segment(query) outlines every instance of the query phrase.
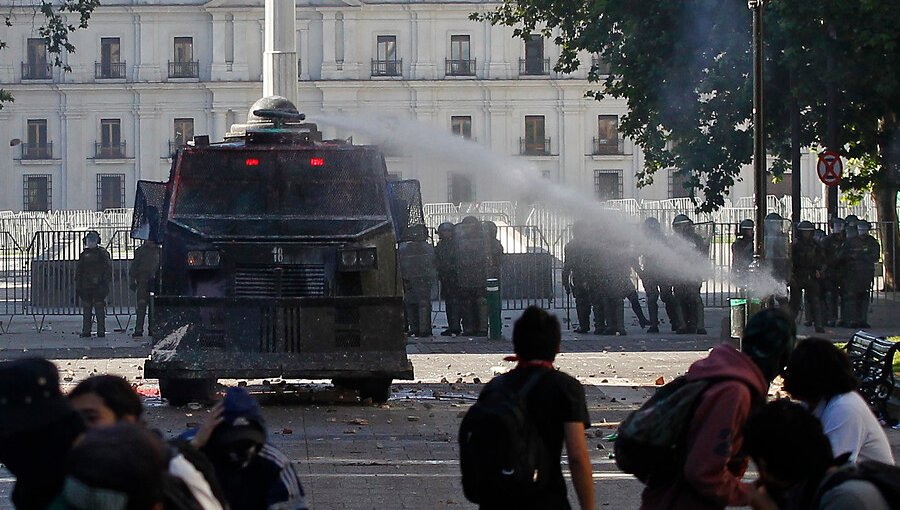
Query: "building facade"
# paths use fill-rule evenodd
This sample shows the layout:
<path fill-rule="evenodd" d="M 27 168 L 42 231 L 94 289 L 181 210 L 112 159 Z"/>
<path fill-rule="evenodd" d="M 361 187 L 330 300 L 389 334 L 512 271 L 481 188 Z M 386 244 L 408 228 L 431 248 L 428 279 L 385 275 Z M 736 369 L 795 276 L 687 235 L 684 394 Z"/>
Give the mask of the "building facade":
<path fill-rule="evenodd" d="M 96 10 L 87 29 L 74 33 L 71 39 L 78 52 L 62 57 L 71 73 L 50 65 L 45 43 L 36 33 L 35 13 L 10 0 L 0 0 L 0 5 L 12 9 L 12 25 L 1 36 L 9 46 L 0 52 L 0 84 L 16 97 L 0 111 L 0 210 L 105 209 L 131 207 L 136 180 L 166 180 L 174 151 L 197 135 L 209 135 L 212 141 L 221 140 L 231 124 L 245 120 L 249 107 L 262 94 L 264 0 L 109 0 Z M 379 114 L 424 122 L 472 140 L 496 153 L 526 162 L 544 178 L 594 193 L 598 199 L 664 199 L 687 195 L 670 172 L 660 173 L 652 186 L 637 189 L 634 174 L 643 164 L 640 150 L 617 132 L 619 118 L 627 112 L 624 101 L 586 99 L 591 54 L 582 55 L 582 68 L 570 75 L 552 71 L 559 51 L 550 41 L 536 36 L 527 41 L 512 36 L 512 29 L 469 20 L 471 12 L 490 10 L 495 4 L 481 1 L 351 0 L 296 0 L 299 110 L 311 114 Z M 388 152 L 389 171 L 402 178 L 420 179 L 426 202 L 471 202 L 509 199 L 502 182 L 456 169 L 432 165 L 423 157 Z M 803 195 L 822 196 L 811 155 L 803 158 Z M 739 197 L 753 194 L 749 168 L 731 193 Z M 365 137 L 323 126 L 326 137 L 353 137 L 356 143 L 366 143 Z"/>

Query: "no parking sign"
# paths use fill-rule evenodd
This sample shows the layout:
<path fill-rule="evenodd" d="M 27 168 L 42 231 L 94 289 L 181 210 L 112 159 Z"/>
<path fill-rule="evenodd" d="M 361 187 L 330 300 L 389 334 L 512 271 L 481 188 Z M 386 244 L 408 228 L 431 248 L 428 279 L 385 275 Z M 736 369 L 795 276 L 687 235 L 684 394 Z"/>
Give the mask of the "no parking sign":
<path fill-rule="evenodd" d="M 837 186 L 841 179 L 843 168 L 843 164 L 838 153 L 831 151 L 825 151 L 818 155 L 817 173 L 821 181 L 827 186 Z"/>

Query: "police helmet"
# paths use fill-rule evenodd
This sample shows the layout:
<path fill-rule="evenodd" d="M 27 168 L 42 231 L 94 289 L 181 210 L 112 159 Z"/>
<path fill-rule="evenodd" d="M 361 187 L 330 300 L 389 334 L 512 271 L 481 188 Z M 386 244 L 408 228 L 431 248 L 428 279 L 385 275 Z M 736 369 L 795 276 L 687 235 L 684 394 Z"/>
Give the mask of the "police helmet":
<path fill-rule="evenodd" d="M 816 242 L 821 242 L 826 236 L 826 234 L 824 230 L 820 229 L 816 229 L 814 233 L 813 237 Z"/>
<path fill-rule="evenodd" d="M 672 225 L 673 227 L 678 226 L 689 224 L 693 225 L 693 222 L 687 215 L 683 214 L 677 214 L 673 220 Z"/>
<path fill-rule="evenodd" d="M 95 230 L 90 230 L 84 235 L 83 239 L 83 243 L 86 244 L 90 240 L 92 240 L 98 244 L 101 242 L 101 237 L 99 233 Z"/>
<path fill-rule="evenodd" d="M 438 226 L 437 230 L 438 234 L 444 233 L 446 232 L 450 232 L 452 233 L 455 227 L 453 223 L 451 222 L 443 222 Z"/>
<path fill-rule="evenodd" d="M 498 228 L 496 224 L 492 221 L 485 221 L 482 223 L 482 227 L 486 235 L 490 237 L 496 237 L 498 232 Z"/>
<path fill-rule="evenodd" d="M 866 234 L 870 231 L 872 227 L 871 223 L 866 220 L 860 220 L 857 225 L 857 228 L 858 232 L 862 235 Z"/>
<path fill-rule="evenodd" d="M 845 223 L 849 224 L 850 223 L 858 223 L 859 219 L 857 215 L 851 214 L 845 217 Z"/>
<path fill-rule="evenodd" d="M 741 343 L 741 350 L 759 367 L 766 379 L 770 382 L 783 371 L 796 344 L 796 325 L 791 316 L 781 309 L 769 308 L 761 311 L 752 316 L 745 327 Z"/>
<path fill-rule="evenodd" d="M 644 220 L 643 224 L 645 229 L 652 232 L 659 232 L 661 229 L 660 223 L 658 219 L 654 217 L 649 217 Z"/>
<path fill-rule="evenodd" d="M 752 221 L 754 220 L 747 219 L 745 219 L 740 222 L 739 226 L 739 230 L 753 229 L 755 225 L 756 224 Z"/>
<path fill-rule="evenodd" d="M 836 232 L 841 232 L 844 228 L 846 223 L 845 220 L 839 217 L 834 217 L 831 221 L 832 230 Z"/>
<path fill-rule="evenodd" d="M 477 224 L 479 221 L 477 217 L 470 215 L 465 217 L 464 217 L 461 222 L 463 224 Z"/>
<path fill-rule="evenodd" d="M 783 221 L 784 218 L 780 215 L 777 213 L 774 212 L 767 214 L 765 218 L 765 221 Z"/>
<path fill-rule="evenodd" d="M 804 220 L 798 223 L 797 230 L 800 231 L 814 231 L 815 229 L 814 225 L 810 222 L 806 220 Z"/>

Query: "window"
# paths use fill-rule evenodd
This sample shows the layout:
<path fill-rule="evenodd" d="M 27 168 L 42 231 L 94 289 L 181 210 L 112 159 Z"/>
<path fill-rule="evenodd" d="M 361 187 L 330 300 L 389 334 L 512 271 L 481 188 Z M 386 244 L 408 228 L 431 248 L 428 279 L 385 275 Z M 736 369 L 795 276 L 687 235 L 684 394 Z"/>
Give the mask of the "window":
<path fill-rule="evenodd" d="M 372 62 L 372 76 L 401 76 L 401 62 L 397 59 L 396 36 L 387 36 L 379 35 L 376 39 L 377 46 L 376 51 L 377 58 Z"/>
<path fill-rule="evenodd" d="M 175 152 L 178 148 L 186 146 L 189 141 L 193 140 L 194 134 L 194 118 L 174 118 L 173 135 L 173 140 L 170 145 L 170 153 L 174 155 Z"/>
<path fill-rule="evenodd" d="M 120 158 L 124 157 L 124 143 L 121 139 L 121 124 L 120 119 L 101 119 L 101 139 L 96 147 L 95 158 Z"/>
<path fill-rule="evenodd" d="M 602 57 L 598 54 L 593 54 L 591 63 L 592 67 L 596 72 L 599 76 L 609 75 L 610 71 L 610 67 L 609 63 L 602 59 Z"/>
<path fill-rule="evenodd" d="M 456 136 L 460 136 L 466 139 L 472 139 L 472 120 L 471 116 L 451 116 L 451 127 L 452 133 Z"/>
<path fill-rule="evenodd" d="M 51 199 L 51 175 L 25 175 L 23 183 L 23 210 L 28 211 L 41 211 L 45 212 L 50 210 L 52 206 Z"/>
<path fill-rule="evenodd" d="M 603 201 L 608 200 L 614 200 L 623 198 L 622 170 L 594 170 L 594 186 L 595 194 L 599 200 Z"/>
<path fill-rule="evenodd" d="M 545 155 L 549 154 L 549 139 L 545 138 L 544 116 L 525 116 L 525 137 L 521 139 L 520 153 L 524 155 Z"/>
<path fill-rule="evenodd" d="M 120 42 L 119 38 L 101 38 L 101 61 L 95 64 L 95 77 L 102 79 L 120 79 L 125 77 L 125 63 L 120 60 Z"/>
<path fill-rule="evenodd" d="M 455 203 L 468 203 L 475 202 L 475 189 L 470 177 L 464 174 L 452 172 L 448 174 L 448 202 Z"/>
<path fill-rule="evenodd" d="M 470 76 L 475 74 L 475 60 L 471 59 L 470 48 L 470 35 L 451 35 L 450 58 L 446 62 L 446 74 L 450 76 Z"/>
<path fill-rule="evenodd" d="M 26 61 L 22 65 L 22 79 L 50 79 L 50 67 L 47 57 L 47 43 L 45 39 L 41 38 L 29 38 L 27 41 L 27 48 Z"/>
<path fill-rule="evenodd" d="M 527 75 L 544 75 L 549 74 L 549 59 L 544 59 L 544 40 L 541 35 L 531 34 L 525 44 L 525 58 L 520 61 L 520 74 Z"/>
<path fill-rule="evenodd" d="M 691 196 L 692 189 L 688 183 L 690 176 L 683 172 L 673 169 L 669 169 L 669 192 L 670 198 L 686 198 Z"/>
<path fill-rule="evenodd" d="M 47 129 L 47 119 L 28 119 L 27 124 L 26 142 L 22 146 L 22 159 L 52 159 L 52 144 L 48 142 Z"/>
<path fill-rule="evenodd" d="M 598 115 L 598 135 L 594 142 L 593 154 L 597 155 L 612 154 L 623 154 L 623 147 L 622 140 L 619 139 L 618 130 L 618 117 L 614 115 Z"/>
<path fill-rule="evenodd" d="M 192 37 L 174 37 L 174 61 L 169 61 L 169 78 L 197 78 L 199 75 L 199 63 L 193 60 L 193 42 Z"/>
<path fill-rule="evenodd" d="M 120 209 L 125 207 L 125 178 L 124 174 L 97 174 L 97 210 L 102 211 L 108 209 Z"/>

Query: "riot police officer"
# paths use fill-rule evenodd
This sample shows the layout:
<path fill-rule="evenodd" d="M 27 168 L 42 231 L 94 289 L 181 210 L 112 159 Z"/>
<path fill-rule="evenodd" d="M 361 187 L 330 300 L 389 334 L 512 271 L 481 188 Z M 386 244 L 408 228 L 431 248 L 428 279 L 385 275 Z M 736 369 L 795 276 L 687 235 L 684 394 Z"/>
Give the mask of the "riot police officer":
<path fill-rule="evenodd" d="M 572 228 L 572 239 L 565 245 L 562 275 L 563 286 L 566 293 L 574 295 L 578 326 L 574 331 L 582 334 L 590 332 L 590 322 L 592 309 L 594 314 L 595 327 L 601 331 L 605 327 L 602 306 L 595 306 L 597 299 L 596 276 L 592 270 L 594 256 L 587 226 L 583 221 L 576 221 Z"/>
<path fill-rule="evenodd" d="M 831 220 L 831 234 L 827 235 L 822 243 L 826 263 L 822 280 L 823 282 L 824 308 L 825 322 L 827 326 L 834 327 L 837 323 L 839 317 L 841 288 L 840 254 L 845 238 L 845 222 L 842 218 L 836 217 Z"/>
<path fill-rule="evenodd" d="M 136 293 L 136 321 L 133 333 L 133 338 L 139 338 L 143 336 L 144 324 L 152 286 L 159 266 L 160 248 L 153 239 L 147 239 L 140 247 L 135 250 L 134 258 L 129 269 L 130 289 Z"/>
<path fill-rule="evenodd" d="M 694 277 L 680 277 L 674 287 L 674 294 L 684 320 L 684 326 L 676 332 L 682 334 L 706 334 L 703 304 L 700 294 L 702 281 Z M 672 225 L 676 235 L 689 244 L 699 255 L 708 253 L 705 243 L 701 237 L 695 232 L 693 221 L 684 214 L 678 214 L 673 220 Z"/>
<path fill-rule="evenodd" d="M 475 216 L 466 216 L 460 223 L 456 225 L 454 238 L 458 256 L 456 257 L 459 288 L 460 315 L 462 320 L 463 334 L 473 336 L 487 336 L 487 324 L 482 324 L 481 317 L 481 311 L 486 305 L 486 281 L 488 261 L 484 232 L 480 221 Z"/>
<path fill-rule="evenodd" d="M 736 235 L 737 239 L 731 244 L 732 264 L 732 273 L 740 286 L 744 288 L 748 275 L 750 266 L 753 260 L 754 250 L 754 229 L 755 225 L 753 221 L 749 219 L 744 219 L 739 224 Z"/>
<path fill-rule="evenodd" d="M 631 269 L 628 252 L 618 245 L 609 242 L 598 244 L 597 260 L 599 273 L 599 290 L 607 327 L 594 332 L 604 335 L 625 335 L 623 299 L 627 297 L 629 292 Z M 598 229 L 598 239 L 604 239 L 604 232 Z"/>
<path fill-rule="evenodd" d="M 648 333 L 659 333 L 659 308 L 658 301 L 661 297 L 664 304 L 673 333 L 683 327 L 683 319 L 673 297 L 671 278 L 667 279 L 660 260 L 660 243 L 665 243 L 665 238 L 661 230 L 659 221 L 654 217 L 649 217 L 644 221 L 643 228 L 645 237 L 656 242 L 648 244 L 641 256 L 641 270 L 639 274 L 646 294 L 649 319 Z"/>
<path fill-rule="evenodd" d="M 440 335 L 444 336 L 454 336 L 462 333 L 459 311 L 459 289 L 456 259 L 457 255 L 454 242 L 454 224 L 450 222 L 443 222 L 438 227 L 438 234 L 439 240 L 435 247 L 435 256 L 438 276 L 440 283 L 441 298 L 444 300 L 448 326 Z"/>
<path fill-rule="evenodd" d="M 484 221 L 482 224 L 484 234 L 485 250 L 487 258 L 486 278 L 491 279 L 496 279 L 499 284 L 501 277 L 501 269 L 504 253 L 504 249 L 502 244 L 498 238 L 498 226 L 492 221 Z M 488 312 L 487 299 L 479 302 L 479 311 L 480 317 L 479 321 L 486 330 L 488 326 Z"/>
<path fill-rule="evenodd" d="M 798 237 L 791 247 L 792 269 L 790 284 L 790 307 L 795 317 L 799 316 L 802 301 L 804 293 L 807 313 L 811 317 L 817 333 L 824 333 L 823 322 L 820 307 L 821 297 L 818 278 L 824 266 L 824 253 L 819 244 L 813 239 L 815 228 L 810 221 L 802 221 L 797 225 Z"/>
<path fill-rule="evenodd" d="M 404 299 L 408 328 L 411 335 L 422 337 L 428 337 L 432 336 L 431 312 L 431 297 L 432 285 L 436 277 L 434 248 L 428 240 L 427 227 L 423 224 L 417 224 L 409 227 L 407 231 L 407 239 L 399 245 L 399 258 L 401 275 L 404 289 Z"/>
<path fill-rule="evenodd" d="M 838 255 L 838 277 L 840 281 L 841 293 L 840 297 L 841 303 L 840 321 L 837 323 L 838 327 L 854 327 L 858 322 L 857 310 L 858 306 L 856 302 L 863 289 L 867 289 L 870 282 L 862 275 L 855 271 L 861 269 L 859 262 L 861 261 L 864 248 L 858 240 L 859 234 L 857 226 L 859 219 L 854 215 L 848 215 L 845 219 L 844 231 L 845 237 Z"/>
<path fill-rule="evenodd" d="M 85 247 L 80 254 L 77 264 L 75 278 L 76 282 L 76 294 L 80 299 L 82 307 L 83 323 L 80 337 L 87 338 L 91 336 L 92 314 L 96 317 L 97 329 L 96 328 L 97 338 L 105 337 L 105 300 L 109 292 L 109 288 L 112 277 L 112 270 L 111 257 L 107 250 L 100 245 L 101 238 L 99 233 L 93 230 L 86 233 L 83 239 Z"/>
<path fill-rule="evenodd" d="M 880 257 L 880 246 L 877 240 L 868 233 L 871 227 L 867 221 L 859 219 L 856 225 L 857 235 L 848 235 L 848 239 L 845 245 L 845 252 L 847 273 L 844 282 L 845 293 L 844 298 L 846 305 L 847 316 L 845 320 L 851 328 L 868 328 L 868 310 L 870 302 L 871 287 L 875 274 L 875 267 Z"/>

